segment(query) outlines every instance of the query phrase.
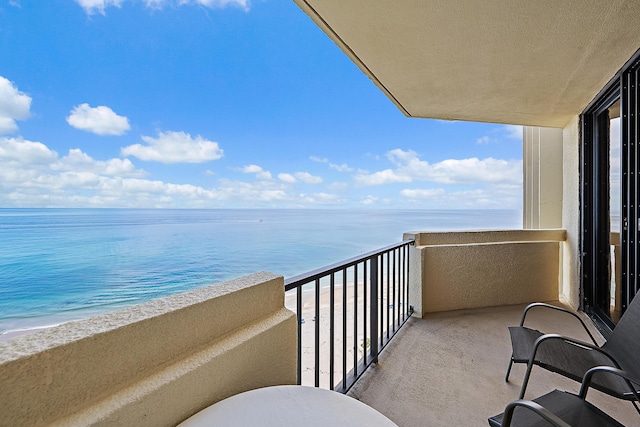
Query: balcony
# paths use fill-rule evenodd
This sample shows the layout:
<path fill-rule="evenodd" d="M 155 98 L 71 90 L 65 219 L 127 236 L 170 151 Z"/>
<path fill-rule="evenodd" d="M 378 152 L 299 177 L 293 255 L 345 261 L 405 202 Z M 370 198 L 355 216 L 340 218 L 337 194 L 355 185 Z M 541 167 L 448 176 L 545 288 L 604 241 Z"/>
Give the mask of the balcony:
<path fill-rule="evenodd" d="M 503 411 L 506 403 L 517 399 L 526 366 L 516 364 L 512 370 L 509 383 L 504 378 L 511 351 L 507 326 L 518 324 L 524 305 L 502 306 L 427 314 L 423 319 L 413 318 L 408 322 L 379 357 L 379 363 L 364 374 L 348 394 L 376 409 L 400 426 L 443 426 L 447 425 L 468 426 L 487 426 L 487 418 Z M 556 388 L 577 393 L 579 389 L 579 383 L 534 367 L 525 398 L 535 398 Z M 621 401 L 591 389 L 586 398 L 625 425 L 637 425 L 639 416 L 630 402 Z M 555 331 L 588 340 L 585 332 L 554 311 L 541 316 L 532 311 L 526 322 L 543 331 Z"/>
<path fill-rule="evenodd" d="M 565 279 L 562 270 L 565 233 L 561 230 L 513 230 L 505 231 L 446 233 L 405 233 L 405 242 L 287 282 L 287 287 L 298 294 L 286 295 L 284 278 L 270 273 L 258 273 L 236 280 L 13 339 L 0 344 L 0 393 L 4 419 L 9 425 L 98 425 L 174 425 L 213 403 L 243 391 L 271 385 L 299 383 L 344 391 L 379 411 L 399 425 L 485 425 L 486 418 L 501 411 L 506 403 L 516 399 L 524 369 L 515 366 L 509 383 L 503 382 L 510 351 L 507 326 L 518 323 L 523 304 L 534 300 L 557 301 Z M 577 391 L 578 384 L 538 369 L 533 372 L 528 398 L 558 388 Z M 627 424 L 637 421 L 637 414 L 629 402 L 618 402 L 593 391 L 590 399 Z M 541 329 L 576 335 L 577 331 L 556 315 L 533 319 Z"/>

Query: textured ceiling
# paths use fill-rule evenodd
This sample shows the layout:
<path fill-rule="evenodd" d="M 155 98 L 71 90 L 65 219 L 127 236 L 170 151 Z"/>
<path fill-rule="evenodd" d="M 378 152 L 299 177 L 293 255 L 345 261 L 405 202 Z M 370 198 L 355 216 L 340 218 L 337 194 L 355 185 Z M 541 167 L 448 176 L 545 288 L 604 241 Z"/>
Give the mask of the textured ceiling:
<path fill-rule="evenodd" d="M 416 117 L 562 127 L 583 110 L 599 91 L 640 47 L 640 0 L 610 0 L 604 1 L 582 0 L 409 0 L 397 1 L 375 0 L 294 0 L 314 21 L 407 116 Z"/>

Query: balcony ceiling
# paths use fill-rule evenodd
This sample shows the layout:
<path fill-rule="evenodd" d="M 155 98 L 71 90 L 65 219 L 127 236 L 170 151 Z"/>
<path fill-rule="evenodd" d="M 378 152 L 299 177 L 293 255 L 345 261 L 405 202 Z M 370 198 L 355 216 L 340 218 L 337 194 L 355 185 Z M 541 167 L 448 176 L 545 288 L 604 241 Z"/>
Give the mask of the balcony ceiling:
<path fill-rule="evenodd" d="M 314 21 L 407 116 L 416 117 L 560 127 L 579 114 L 640 46 L 640 0 L 552 0 L 542 1 L 520 0 L 415 0 L 393 1 L 371 0 L 294 0 Z"/>

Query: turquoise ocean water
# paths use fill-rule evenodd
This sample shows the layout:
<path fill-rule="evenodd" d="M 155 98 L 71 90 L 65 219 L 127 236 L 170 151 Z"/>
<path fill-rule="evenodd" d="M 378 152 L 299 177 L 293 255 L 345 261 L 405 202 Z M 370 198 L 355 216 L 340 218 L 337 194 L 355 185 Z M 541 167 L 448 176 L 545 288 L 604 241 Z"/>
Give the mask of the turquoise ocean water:
<path fill-rule="evenodd" d="M 522 228 L 522 212 L 517 210 L 230 210 L 60 209 L 0 209 L 0 333 L 51 325 L 86 317 L 264 270 L 290 277 L 400 241 L 403 232 L 418 231 Z"/>

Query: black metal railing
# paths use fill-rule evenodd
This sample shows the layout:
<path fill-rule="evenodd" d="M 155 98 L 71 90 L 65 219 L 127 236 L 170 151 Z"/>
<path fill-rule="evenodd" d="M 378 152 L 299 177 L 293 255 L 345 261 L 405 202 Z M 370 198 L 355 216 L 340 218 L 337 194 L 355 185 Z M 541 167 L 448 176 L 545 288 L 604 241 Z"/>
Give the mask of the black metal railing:
<path fill-rule="evenodd" d="M 377 362 L 380 352 L 412 314 L 412 308 L 409 304 L 409 248 L 414 242 L 410 240 L 391 245 L 366 254 L 285 280 L 286 306 L 298 315 L 298 384 L 321 387 L 346 393 L 370 365 Z"/>

